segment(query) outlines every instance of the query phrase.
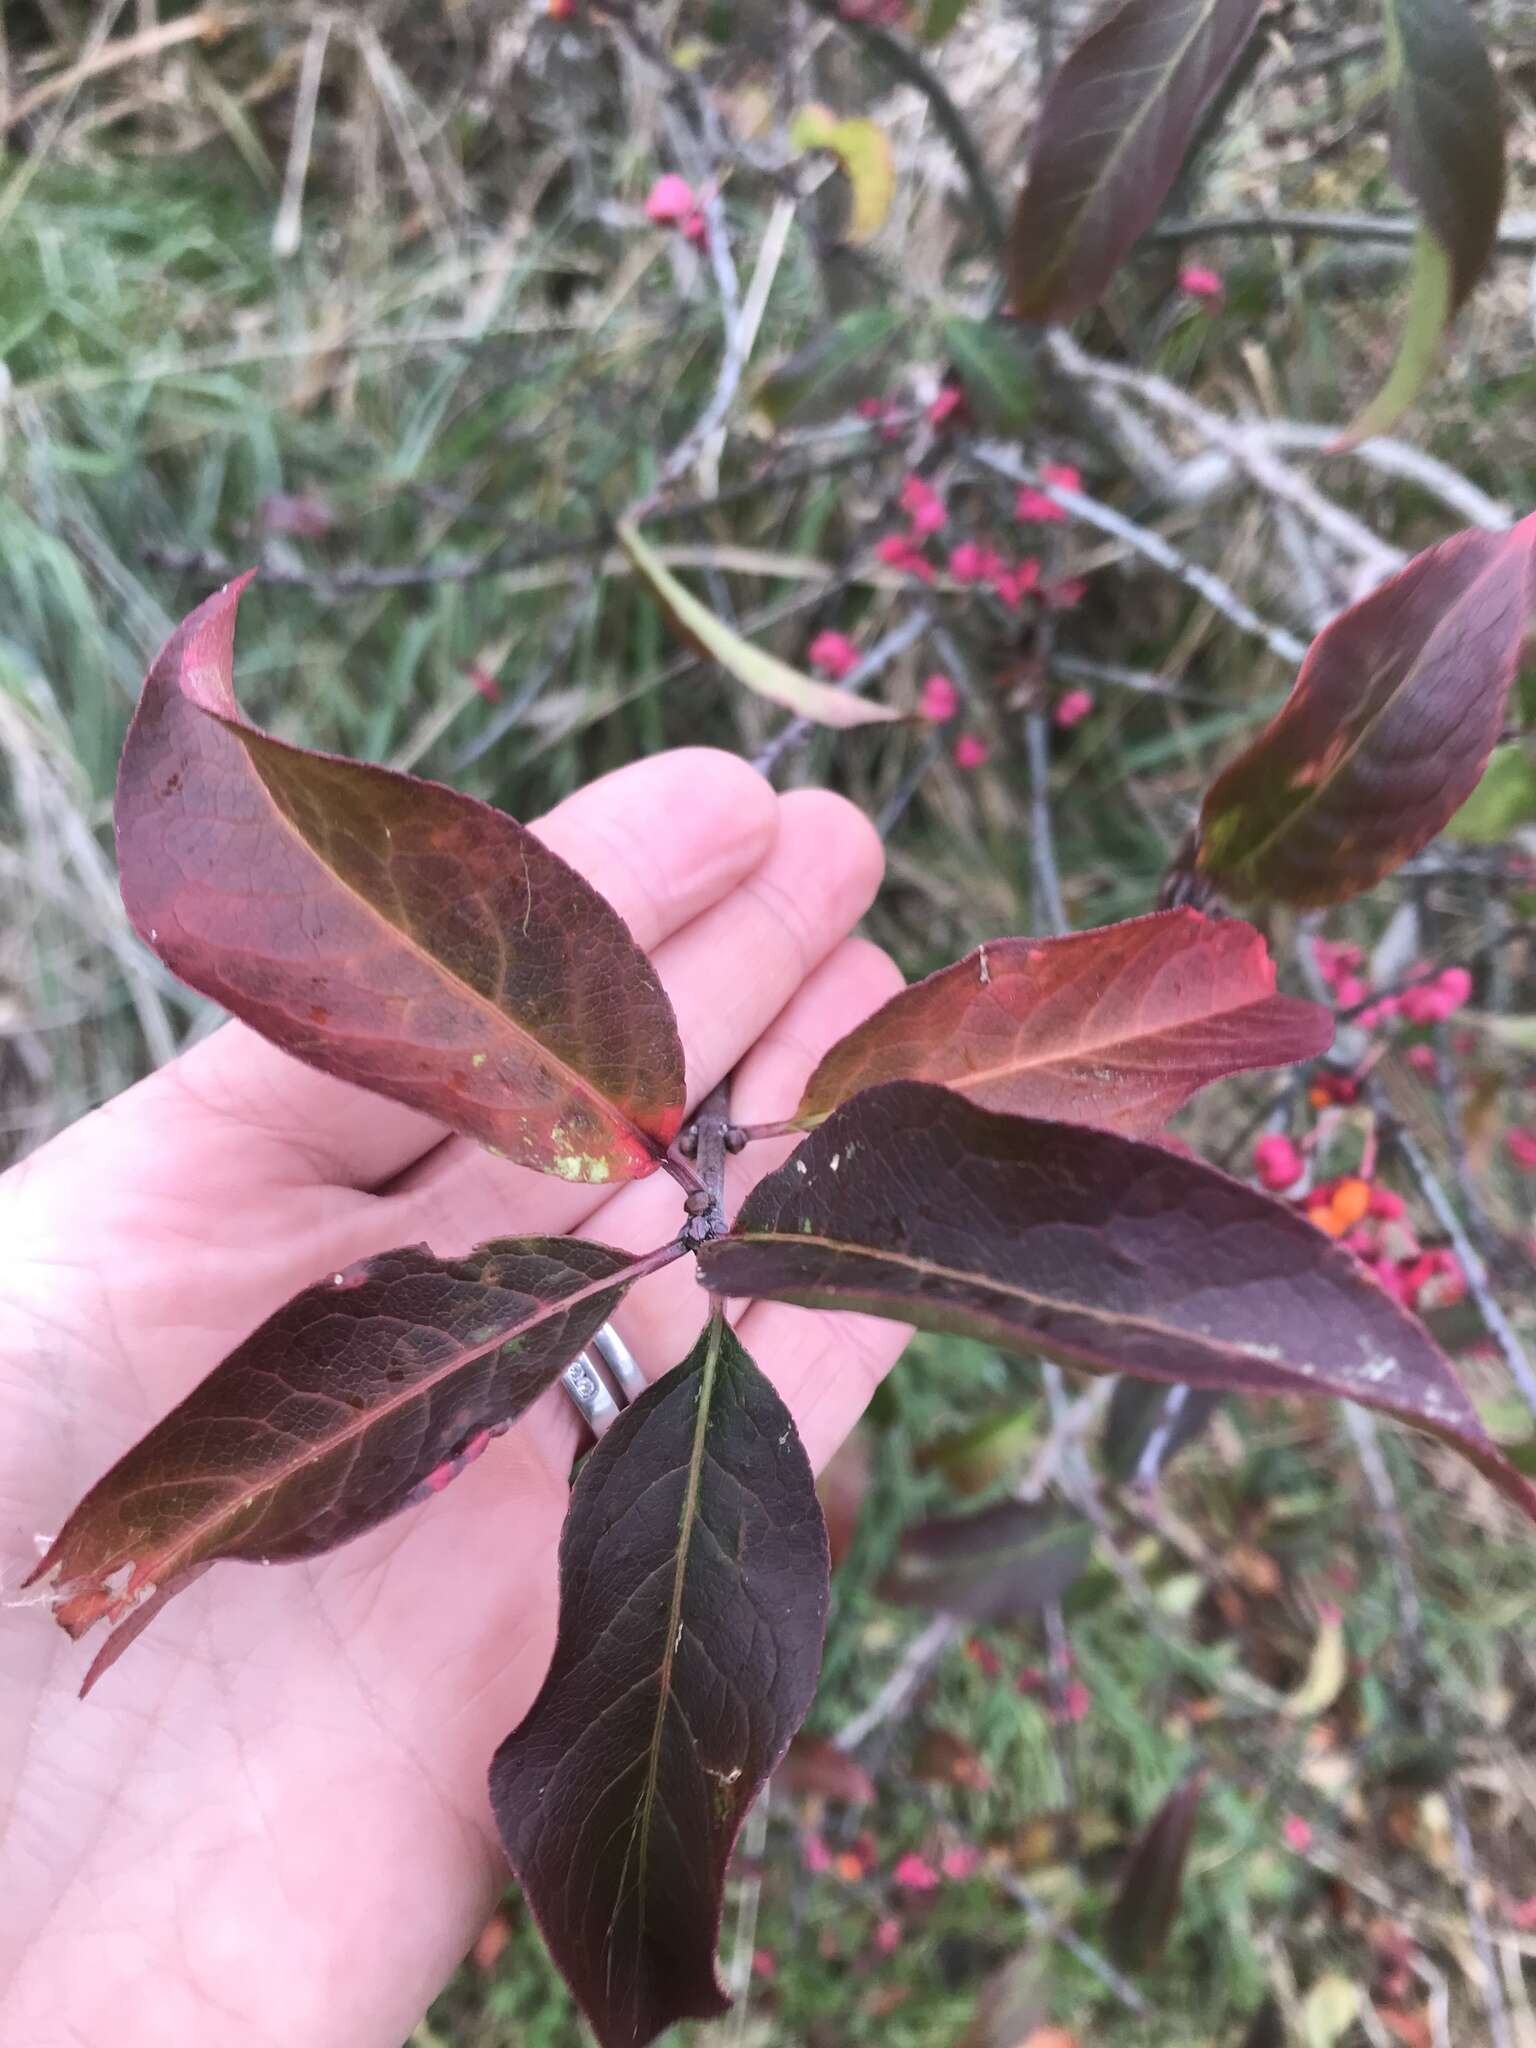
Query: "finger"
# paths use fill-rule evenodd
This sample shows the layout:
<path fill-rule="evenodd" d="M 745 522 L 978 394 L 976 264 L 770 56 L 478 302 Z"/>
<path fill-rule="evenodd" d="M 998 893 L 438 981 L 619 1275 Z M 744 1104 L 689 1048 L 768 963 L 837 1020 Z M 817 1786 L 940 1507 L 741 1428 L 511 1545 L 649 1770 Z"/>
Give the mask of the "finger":
<path fill-rule="evenodd" d="M 430 1118 L 307 1066 L 233 1022 L 108 1107 L 98 1121 L 132 1151 L 153 1132 L 153 1159 L 175 1151 L 173 1165 L 184 1187 L 203 1156 L 215 1174 L 224 1154 L 238 1149 L 244 1172 L 309 1184 L 374 1187 L 441 1142 L 443 1128 Z M 613 904 L 648 953 L 731 891 L 763 861 L 779 825 L 776 801 L 766 782 L 738 757 L 708 749 L 687 749 L 635 763 L 574 794 L 532 828 L 543 842 L 578 870 Z"/>
<path fill-rule="evenodd" d="M 901 975 L 886 954 L 865 940 L 849 939 L 811 975 L 741 1064 L 732 1090 L 732 1117 L 744 1121 L 772 1121 L 792 1113 L 811 1071 L 827 1048 L 902 987 Z M 803 1406 L 820 1442 L 836 1447 L 831 1429 L 850 1426 L 886 1365 L 898 1354 L 906 1334 L 887 1324 L 876 1339 L 865 1329 L 840 1353 L 819 1326 L 868 1325 L 874 1320 L 785 1310 L 784 1319 L 758 1325 L 771 1353 L 757 1360 L 781 1388 L 798 1421 Z M 648 1280 L 627 1297 L 613 1323 L 652 1380 L 685 1357 L 703 1326 L 710 1305 L 692 1260 L 685 1260 Z M 613 1196 L 594 1223 L 593 1234 L 606 1238 L 616 1229 L 625 1245 L 642 1243 L 649 1228 L 654 1242 L 664 1228 L 648 1183 Z M 755 1183 L 793 1151 L 795 1139 L 752 1144 L 727 1163 L 727 1210 L 733 1216 Z M 823 1400 L 814 1375 L 819 1369 L 836 1372 L 846 1383 L 844 1398 Z M 743 1302 L 731 1305 L 743 1333 L 758 1312 Z"/>
<path fill-rule="evenodd" d="M 804 1309 L 777 1302 L 756 1302 L 735 1323 L 742 1344 L 772 1382 L 790 1410 L 813 1468 L 819 1472 L 850 1433 L 886 1374 L 894 1366 L 913 1333 L 912 1327 L 884 1319 L 843 1311 Z"/>
<path fill-rule="evenodd" d="M 764 863 L 726 898 L 657 950 L 654 962 L 676 1008 L 686 1057 L 690 1101 L 695 1104 L 749 1052 L 803 982 L 868 908 L 879 886 L 884 857 L 878 839 L 862 814 L 837 796 L 805 790 L 781 799 L 779 836 Z M 467 1141 L 453 1139 L 407 1175 L 390 1197 L 398 1217 L 394 1242 L 423 1237 L 442 1253 L 466 1248 L 490 1235 L 582 1230 L 601 1235 L 615 1215 L 655 1217 L 654 1244 L 674 1233 L 681 1219 L 676 1184 L 662 1175 L 606 1198 L 590 1187 L 570 1186 L 498 1160 Z"/>

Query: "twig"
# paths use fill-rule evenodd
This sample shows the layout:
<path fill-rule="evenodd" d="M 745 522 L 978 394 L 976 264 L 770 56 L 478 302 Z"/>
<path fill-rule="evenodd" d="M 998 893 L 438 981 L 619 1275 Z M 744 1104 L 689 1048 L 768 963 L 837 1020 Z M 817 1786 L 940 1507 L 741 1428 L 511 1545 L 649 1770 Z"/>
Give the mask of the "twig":
<path fill-rule="evenodd" d="M 1069 930 L 1055 851 L 1049 784 L 1049 724 L 1044 711 L 1032 710 L 1026 714 L 1024 722 L 1030 789 L 1031 878 L 1036 922 L 1057 937 Z"/>
<path fill-rule="evenodd" d="M 572 535 L 506 540 L 478 553 L 405 564 L 346 563 L 328 571 L 281 561 L 260 563 L 261 582 L 268 587 L 298 587 L 326 597 L 356 593 L 425 587 L 490 577 L 600 553 L 611 543 L 611 530 L 606 522 Z M 649 523 L 693 519 L 755 495 L 858 467 L 873 459 L 876 451 L 861 445 L 783 468 L 771 468 L 714 494 L 660 504 L 648 513 Z M 156 567 L 218 583 L 236 573 L 238 565 L 215 550 L 179 550 L 152 545 L 145 548 L 145 559 Z"/>
<path fill-rule="evenodd" d="M 1344 1416 L 1370 1491 L 1392 1569 L 1401 1634 L 1404 1671 L 1422 1727 L 1433 1742 L 1443 1742 L 1446 1732 L 1445 1718 L 1428 1657 L 1422 1605 L 1414 1573 L 1411 1546 L 1373 1416 L 1347 1402 Z M 1489 2048 L 1512 2048 L 1510 2021 L 1482 1895 L 1483 1881 L 1459 1783 L 1453 1774 L 1443 1788 L 1452 1839 L 1460 1872 L 1467 1921 L 1479 1965 L 1481 1996 L 1487 2019 Z"/>
<path fill-rule="evenodd" d="M 1201 218 L 1171 219 L 1154 227 L 1147 236 L 1149 242 L 1182 243 L 1192 240 L 1235 236 L 1318 236 L 1338 241 L 1412 245 L 1420 225 L 1413 215 L 1381 215 L 1294 211 L 1274 213 L 1251 212 Z M 1503 217 L 1495 246 L 1500 253 L 1523 255 L 1536 253 L 1536 213 L 1508 213 Z"/>
<path fill-rule="evenodd" d="M 1152 673 L 1094 660 L 1058 650 L 1053 652 L 1051 666 L 1054 673 L 1150 696 L 1191 703 L 1215 703 L 1225 701 L 1213 693 L 1194 691 Z"/>
<path fill-rule="evenodd" d="M 1143 1996 L 1107 1959 L 1078 1936 L 1053 1913 L 1015 1876 L 1006 1872 L 999 1875 L 998 1881 L 1003 1891 L 1021 1907 L 1035 1930 L 1064 1948 L 1128 2009 L 1139 2016 L 1147 2016 L 1152 2010 Z"/>
<path fill-rule="evenodd" d="M 280 259 L 292 257 L 300 247 L 304 192 L 311 156 L 317 104 L 331 28 L 330 16 L 322 14 L 315 20 L 306 39 L 297 88 L 283 189 L 270 237 L 271 254 Z"/>
<path fill-rule="evenodd" d="M 730 1077 L 726 1075 L 704 1099 L 687 1130 L 683 1150 L 693 1158 L 698 1185 L 690 1192 L 686 1205 L 690 1220 L 689 1239 L 696 1245 L 725 1234 L 729 1227 L 724 1198 L 727 1152 L 740 1149 L 740 1142 L 730 1122 Z"/>
<path fill-rule="evenodd" d="M 977 444 L 970 453 L 979 466 L 1015 484 L 1028 485 L 1041 491 L 1082 523 L 1124 542 L 1133 552 L 1188 586 L 1238 629 L 1259 639 L 1277 658 L 1290 665 L 1300 664 L 1307 652 L 1307 644 L 1286 629 L 1261 617 L 1221 578 L 1183 555 L 1159 534 L 1086 494 L 1044 481 L 1002 444 Z"/>
<path fill-rule="evenodd" d="M 1407 560 L 1405 553 L 1381 541 L 1363 522 L 1327 497 L 1275 456 L 1265 441 L 1251 432 L 1247 423 L 1227 421 L 1159 375 L 1090 357 L 1062 328 L 1052 328 L 1046 338 L 1050 359 L 1063 375 L 1120 390 L 1200 433 L 1209 443 L 1225 451 L 1271 497 L 1288 504 L 1323 533 L 1360 560 L 1376 581 L 1398 570 Z"/>
<path fill-rule="evenodd" d="M 1396 1120 L 1370 1077 L 1365 1078 L 1364 1091 L 1382 1126 L 1410 1166 L 1426 1202 L 1449 1241 L 1464 1271 L 1469 1291 L 1487 1330 L 1495 1341 L 1514 1380 L 1532 1412 L 1536 1415 L 1536 1377 L 1522 1344 L 1493 1289 L 1485 1263 L 1472 1242 L 1455 1207 L 1418 1140 L 1408 1128 Z"/>
<path fill-rule="evenodd" d="M 864 1744 L 874 1732 L 902 1713 L 959 1635 L 962 1627 L 957 1617 L 942 1614 L 935 1617 L 908 1645 L 898 1663 L 866 1707 L 843 1724 L 831 1740 L 838 1749 L 851 1754 Z"/>
<path fill-rule="evenodd" d="M 1245 424 L 1242 431 L 1250 440 L 1297 453 L 1313 453 L 1356 462 L 1417 486 L 1473 525 L 1501 532 L 1514 523 L 1509 505 L 1488 495 L 1455 467 L 1392 436 L 1376 437 L 1346 449 L 1338 449 L 1338 428 L 1326 424 L 1269 419 Z M 1169 502 L 1188 506 L 1205 503 L 1237 475 L 1239 466 L 1231 456 L 1213 448 L 1187 462 L 1163 489 Z"/>
<path fill-rule="evenodd" d="M 763 1885 L 762 1861 L 766 1845 L 772 1785 L 770 1778 L 749 1813 L 742 1834 L 739 1852 L 749 1868 L 740 1883 L 727 1985 L 735 2005 L 731 2031 L 737 2041 L 745 2040 L 748 2034 L 749 1995 L 752 1983 L 756 1933 Z"/>

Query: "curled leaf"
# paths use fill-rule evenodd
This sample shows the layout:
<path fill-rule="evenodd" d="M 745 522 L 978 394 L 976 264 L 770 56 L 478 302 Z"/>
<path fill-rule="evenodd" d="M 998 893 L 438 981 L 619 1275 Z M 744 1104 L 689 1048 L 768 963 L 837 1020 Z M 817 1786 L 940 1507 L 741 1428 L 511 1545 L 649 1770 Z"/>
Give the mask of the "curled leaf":
<path fill-rule="evenodd" d="M 809 1465 L 784 1404 L 717 1314 L 690 1355 L 622 1414 L 581 1467 L 562 1539 L 559 1635 L 549 1675 L 525 1721 L 499 1748 L 491 1770 L 491 1797 L 505 1849 L 553 1955 L 604 2048 L 639 2048 L 681 2018 L 713 2018 L 729 2008 L 713 1965 L 727 1864 L 740 1826 L 811 1704 L 819 1668 L 829 1589 L 826 1539 Z"/>
<path fill-rule="evenodd" d="M 493 807 L 431 782 L 290 745 L 245 722 L 232 689 L 234 621 L 247 576 L 221 589 L 183 621 L 152 665 L 122 753 L 114 811 L 123 898 L 135 928 L 176 974 L 300 1060 L 421 1111 L 535 1169 L 586 1183 L 640 1177 L 654 1170 L 680 1126 L 684 1105 L 683 1062 L 674 1013 L 653 969 L 610 904 L 532 834 Z"/>
<path fill-rule="evenodd" d="M 1355 1260 L 1288 1207 L 1192 1159 L 1105 1131 L 986 1111 L 947 1089 L 904 1081 L 867 1090 L 842 1107 L 751 1193 L 731 1234 L 702 1248 L 700 1274 L 711 1291 L 871 1313 L 1097 1371 L 1258 1395 L 1335 1395 L 1383 1411 L 1449 1442 L 1534 1520 L 1536 1491 L 1497 1449 L 1450 1365 L 1421 1324 L 1396 1305 Z"/>
<path fill-rule="evenodd" d="M 1009 232 L 1010 309 L 1021 318 L 1038 322 L 1068 320 L 1094 305 L 1133 246 L 1156 219 L 1204 119 L 1258 28 L 1265 0 L 1115 0 L 1065 59 L 1047 90 L 1024 187 Z"/>
<path fill-rule="evenodd" d="M 888 706 L 823 685 L 750 643 L 723 622 L 676 579 L 630 521 L 621 521 L 615 530 L 618 541 L 680 635 L 744 686 L 799 716 L 830 727 L 843 728 L 899 720 L 903 714 Z"/>
<path fill-rule="evenodd" d="M 1494 254 L 1506 183 L 1504 124 L 1498 84 L 1480 32 L 1463 0 L 1384 0 L 1394 172 L 1419 205 L 1422 224 L 1415 246 L 1409 311 L 1397 361 L 1384 388 L 1349 429 L 1341 445 L 1348 446 L 1389 430 L 1416 397 L 1432 370 L 1443 333 L 1470 296 Z"/>
<path fill-rule="evenodd" d="M 1183 908 L 1059 938 L 994 940 L 896 996 L 827 1052 L 807 1084 L 794 1121 L 809 1128 L 862 1088 L 898 1078 L 937 1081 L 985 1106 L 1150 1136 L 1202 1086 L 1238 1071 L 1305 1060 L 1326 1050 L 1334 1038 L 1332 1015 L 1316 1004 L 1275 994 L 1275 967 L 1258 932 L 1238 920 L 1213 920 Z"/>
<path fill-rule="evenodd" d="M 1199 869 L 1236 897 L 1264 896 L 1304 908 L 1339 902 L 1373 885 L 1419 851 L 1448 824 L 1478 784 L 1495 745 L 1536 603 L 1536 517 L 1534 513 L 1508 532 L 1464 531 L 1418 555 L 1402 572 L 1329 624 L 1314 642 L 1286 704 L 1255 741 L 1211 786 L 1201 811 Z"/>
<path fill-rule="evenodd" d="M 87 1676 L 86 1690 L 165 1597 L 214 1560 L 288 1561 L 320 1555 L 442 1489 L 547 1387 L 613 1311 L 637 1265 L 631 1255 L 578 1239 L 496 1240 L 459 1259 L 441 1261 L 421 1246 L 376 1255 L 309 1287 L 269 1318 L 111 1468 L 76 1507 L 28 1582 L 57 1573 L 53 1610 L 61 1626 L 75 1639 L 101 1619 L 122 1625 Z"/>
<path fill-rule="evenodd" d="M 848 181 L 852 197 L 847 239 L 856 245 L 867 241 L 877 233 L 887 218 L 895 191 L 895 167 L 889 140 L 878 124 L 864 117 L 838 118 L 831 110 L 817 103 L 803 108 L 790 123 L 788 138 L 793 149 L 826 151 L 836 157 Z"/>

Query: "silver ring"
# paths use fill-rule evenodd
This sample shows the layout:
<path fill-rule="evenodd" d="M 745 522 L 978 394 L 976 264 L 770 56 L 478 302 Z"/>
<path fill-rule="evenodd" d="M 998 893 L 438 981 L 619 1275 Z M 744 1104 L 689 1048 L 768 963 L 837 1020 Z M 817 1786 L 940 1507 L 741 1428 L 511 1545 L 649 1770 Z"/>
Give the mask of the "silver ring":
<path fill-rule="evenodd" d="M 595 1437 L 601 1437 L 617 1418 L 622 1409 L 644 1392 L 648 1383 L 632 1353 L 609 1324 L 604 1323 L 594 1336 L 591 1346 L 578 1354 L 560 1375 L 560 1382 L 571 1402 Z"/>

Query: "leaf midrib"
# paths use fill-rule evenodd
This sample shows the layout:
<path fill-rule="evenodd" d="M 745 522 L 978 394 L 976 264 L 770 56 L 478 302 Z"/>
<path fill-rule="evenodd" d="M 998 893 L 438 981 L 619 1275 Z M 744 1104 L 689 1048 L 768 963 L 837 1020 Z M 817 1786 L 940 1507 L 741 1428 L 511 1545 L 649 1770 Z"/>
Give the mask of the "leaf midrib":
<path fill-rule="evenodd" d="M 651 1828 L 655 1807 L 666 1719 L 672 1691 L 672 1677 L 686 1591 L 687 1573 L 697 1516 L 713 1392 L 725 1329 L 723 1311 L 717 1306 L 711 1312 L 708 1336 L 700 1370 L 699 1394 L 684 1497 L 679 1517 L 679 1536 L 665 1637 L 657 1677 L 657 1699 L 634 1846 L 638 1852 L 637 1883 L 637 1941 L 643 1943 L 646 1918 L 646 1883 Z M 622 1895 L 622 1875 L 615 1895 Z"/>
<path fill-rule="evenodd" d="M 1066 1066 L 1082 1060 L 1098 1057 L 1113 1050 L 1154 1044 L 1199 1026 L 1238 1015 L 1247 1010 L 1259 1008 L 1276 998 L 1278 991 L 1270 990 L 1260 997 L 1242 1000 L 1224 1008 L 1208 1010 L 1187 1019 L 1137 1033 L 1084 1041 L 1068 1050 L 1042 1054 L 1035 1058 L 1019 1057 L 989 1068 L 969 1070 L 952 1081 L 956 1092 L 964 1094 L 977 1086 L 1023 1073 Z M 1017 1028 L 1026 1028 L 1028 1019 L 1016 1019 Z"/>

